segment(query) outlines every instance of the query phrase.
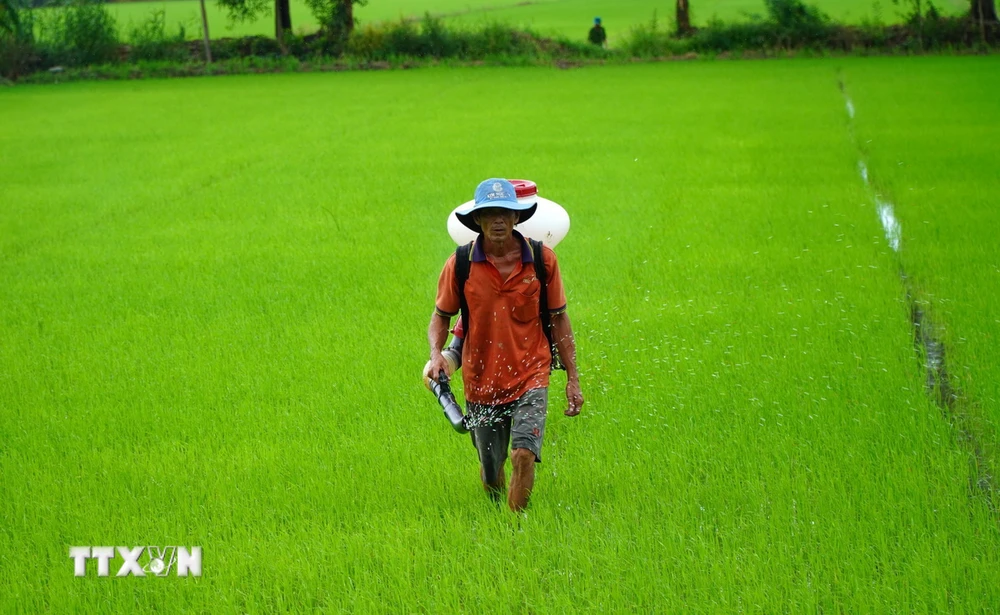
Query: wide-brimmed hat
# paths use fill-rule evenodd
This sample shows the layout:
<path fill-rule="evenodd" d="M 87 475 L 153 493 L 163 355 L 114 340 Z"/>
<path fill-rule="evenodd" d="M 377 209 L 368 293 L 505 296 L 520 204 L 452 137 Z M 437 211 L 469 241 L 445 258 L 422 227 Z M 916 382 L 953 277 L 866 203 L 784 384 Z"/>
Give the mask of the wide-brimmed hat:
<path fill-rule="evenodd" d="M 473 205 L 464 211 L 455 212 L 457 218 L 463 225 L 477 233 L 481 233 L 482 229 L 473 218 L 473 212 L 489 208 L 500 208 L 519 212 L 518 224 L 528 220 L 536 212 L 537 202 L 523 203 L 518 201 L 515 187 L 510 181 L 500 178 L 491 178 L 480 183 L 476 188 Z"/>

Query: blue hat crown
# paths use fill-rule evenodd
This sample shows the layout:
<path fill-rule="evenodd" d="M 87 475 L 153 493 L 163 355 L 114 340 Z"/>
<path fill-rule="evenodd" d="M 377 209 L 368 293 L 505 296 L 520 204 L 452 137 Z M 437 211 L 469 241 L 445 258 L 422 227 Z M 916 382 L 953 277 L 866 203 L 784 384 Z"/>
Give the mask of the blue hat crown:
<path fill-rule="evenodd" d="M 481 182 L 476 188 L 473 205 L 463 211 L 456 211 L 456 216 L 463 225 L 478 233 L 483 231 L 475 221 L 473 215 L 475 211 L 490 208 L 502 208 L 518 212 L 518 223 L 524 222 L 534 214 L 537 206 L 537 202 L 524 203 L 518 202 L 515 186 L 509 181 L 502 178 L 491 178 Z"/>
<path fill-rule="evenodd" d="M 499 178 L 492 178 L 481 182 L 477 187 L 475 193 L 475 209 L 492 206 L 503 207 L 508 207 L 511 205 L 517 205 L 517 200 L 516 191 L 512 183 L 505 179 Z"/>

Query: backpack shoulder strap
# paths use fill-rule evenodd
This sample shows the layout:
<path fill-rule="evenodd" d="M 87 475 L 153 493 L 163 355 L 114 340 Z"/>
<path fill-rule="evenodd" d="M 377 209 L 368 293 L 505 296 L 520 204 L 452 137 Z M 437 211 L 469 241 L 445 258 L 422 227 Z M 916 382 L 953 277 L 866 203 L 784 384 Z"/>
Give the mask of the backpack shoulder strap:
<path fill-rule="evenodd" d="M 471 265 L 471 255 L 474 243 L 474 242 L 456 247 L 456 260 L 455 273 L 460 303 L 460 316 L 465 338 L 468 338 L 469 309 L 464 290 L 465 284 L 469 277 Z"/>
<path fill-rule="evenodd" d="M 565 368 L 553 339 L 553 333 L 551 329 L 551 315 L 548 308 L 547 285 L 547 271 L 545 267 L 543 245 L 542 241 L 529 240 L 532 250 L 536 276 L 540 283 L 540 294 L 539 298 L 540 320 L 552 354 L 552 359 L 549 370 L 561 370 Z"/>
<path fill-rule="evenodd" d="M 547 273 L 544 262 L 543 243 L 533 239 L 529 239 L 532 250 L 534 264 L 535 274 L 540 283 L 539 307 L 540 311 L 540 316 L 544 332 L 551 345 L 550 316 L 547 303 Z"/>

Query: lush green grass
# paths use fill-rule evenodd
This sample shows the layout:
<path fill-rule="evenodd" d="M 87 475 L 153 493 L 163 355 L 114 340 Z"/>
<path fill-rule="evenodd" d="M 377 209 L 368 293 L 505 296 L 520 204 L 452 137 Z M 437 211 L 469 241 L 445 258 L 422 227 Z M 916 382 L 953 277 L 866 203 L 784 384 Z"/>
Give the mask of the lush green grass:
<path fill-rule="evenodd" d="M 579 69 L 445 69 L 17 87 L 0 92 L 0 114 L 12 120 L 0 137 L 0 280 L 0 565 L 0 610 L 83 612 L 187 608 L 209 612 L 332 610 L 391 611 L 902 612 L 985 611 L 1000 603 L 998 522 L 969 487 L 968 456 L 953 429 L 923 391 L 895 254 L 886 247 L 870 197 L 861 183 L 836 78 L 842 68 L 863 110 L 879 104 L 861 82 L 896 79 L 901 92 L 920 91 L 925 69 L 968 76 L 948 81 L 977 110 L 993 95 L 975 80 L 1000 68 L 997 58 L 687 63 Z M 577 420 L 562 416 L 561 376 L 555 379 L 543 462 L 529 514 L 516 517 L 491 505 L 479 487 L 474 452 L 467 439 L 454 435 L 419 380 L 437 273 L 451 248 L 444 217 L 481 179 L 494 174 L 532 178 L 574 218 L 572 232 L 558 248 L 577 334 L 587 406 Z M 73 578 L 69 545 L 194 544 L 206 549 L 202 579 Z M 519 95 L 482 97 L 506 83 L 516 84 Z M 926 114 L 948 115 L 932 96 Z"/>
<path fill-rule="evenodd" d="M 525 26 L 544 34 L 584 40 L 594 17 L 601 16 L 608 30 L 611 45 L 635 25 L 648 23 L 655 13 L 664 28 L 674 17 L 674 3 L 660 0 L 616 0 L 610 3 L 605 0 L 540 0 L 529 3 L 512 0 L 372 0 L 368 5 L 357 9 L 357 16 L 361 23 L 420 17 L 426 12 L 447 17 L 451 24 L 474 26 L 487 21 L 498 21 Z M 168 0 L 164 1 L 118 3 L 109 6 L 121 24 L 138 23 L 148 18 L 151 11 L 164 10 L 171 31 L 176 31 L 176 24 L 184 23 L 189 38 L 198 38 L 201 34 L 199 3 L 194 0 Z M 878 17 L 889 23 L 899 21 L 900 8 L 887 1 L 855 0 L 818 0 L 814 3 L 836 19 L 851 23 Z M 761 0 L 711 0 L 691 3 L 693 20 L 699 25 L 715 18 L 732 21 L 766 13 Z M 273 18 L 264 17 L 256 22 L 230 25 L 224 12 L 213 3 L 208 3 L 209 27 L 213 37 L 257 34 L 273 36 Z M 292 0 L 292 28 L 297 32 L 312 32 L 318 24 L 303 2 Z M 968 9 L 968 3 L 960 0 L 941 0 L 937 6 L 944 14 L 957 14 Z"/>
<path fill-rule="evenodd" d="M 995 303 L 1000 295 L 1000 259 L 995 238 L 1000 221 L 995 199 L 1000 190 L 1000 132 L 995 103 L 1000 97 L 1000 85 L 992 78 L 995 62 L 968 62 L 968 70 L 953 71 L 953 63 L 944 59 L 928 60 L 919 66 L 920 81 L 914 80 L 911 72 L 886 76 L 876 61 L 851 74 L 850 87 L 858 111 L 859 137 L 863 139 L 876 188 L 894 203 L 903 230 L 901 260 L 916 289 L 939 328 L 939 334 L 946 342 L 953 375 L 965 398 L 960 410 L 969 413 L 980 441 L 996 455 L 998 450 L 996 437 L 1000 432 L 1000 357 L 995 349 L 1000 336 L 1000 311 Z"/>

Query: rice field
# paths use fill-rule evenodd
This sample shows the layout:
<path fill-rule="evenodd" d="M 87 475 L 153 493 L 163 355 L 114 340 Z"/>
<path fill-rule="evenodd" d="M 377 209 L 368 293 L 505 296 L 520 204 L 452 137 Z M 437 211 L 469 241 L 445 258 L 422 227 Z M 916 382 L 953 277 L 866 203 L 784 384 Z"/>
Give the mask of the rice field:
<path fill-rule="evenodd" d="M 1000 294 L 1000 256 L 994 231 L 1000 227 L 1000 214 L 995 205 L 1000 189 L 1000 126 L 996 104 L 998 89 L 992 81 L 989 64 L 962 71 L 950 71 L 947 59 L 927 60 L 918 83 L 909 70 L 900 75 L 884 75 L 877 60 L 852 74 L 850 88 L 859 90 L 855 97 L 859 137 L 863 140 L 876 191 L 895 204 L 904 221 L 899 259 L 920 301 L 937 325 L 937 334 L 946 342 L 950 364 L 964 410 L 977 425 L 980 443 L 999 459 L 996 436 L 1000 433 L 1000 361 L 994 347 L 1000 336 L 1000 311 L 994 306 Z"/>
<path fill-rule="evenodd" d="M 488 22 L 502 22 L 529 28 L 541 34 L 584 41 L 594 16 L 602 17 L 612 45 L 637 24 L 647 24 L 655 15 L 662 27 L 667 27 L 674 14 L 674 3 L 660 0 L 539 0 L 531 2 L 512 0 L 371 0 L 367 5 L 356 8 L 356 16 L 361 24 L 410 18 L 421 18 L 426 12 L 443 17 L 448 24 L 457 27 L 476 27 Z M 144 22 L 153 11 L 163 10 L 169 32 L 176 32 L 179 24 L 183 24 L 188 38 L 199 38 L 201 34 L 200 9 L 197 0 L 156 0 L 148 2 L 122 2 L 107 5 L 123 27 Z M 818 0 L 811 2 L 836 19 L 848 23 L 879 19 L 886 23 L 900 22 L 902 9 L 887 0 Z M 696 24 L 706 24 L 713 19 L 736 21 L 767 13 L 762 0 L 708 0 L 691 3 L 692 21 Z M 213 37 L 253 35 L 274 36 L 273 17 L 264 16 L 256 22 L 231 24 L 225 12 L 214 3 L 206 2 L 210 33 Z M 302 0 L 291 0 L 293 30 L 300 33 L 314 32 L 319 25 Z M 957 14 L 968 10 L 968 3 L 960 0 L 940 0 L 936 5 L 943 14 Z"/>
<path fill-rule="evenodd" d="M 996 56 L 670 63 L 580 68 L 440 68 L 372 73 L 302 74 L 24 86 L 0 90 L 0 115 L 11 120 L 0 135 L 0 553 L 0 611 L 381 612 L 993 612 L 1000 603 L 1000 529 L 996 512 L 979 489 L 961 428 L 923 391 L 926 375 L 913 335 L 901 266 L 917 284 L 941 328 L 982 441 L 996 440 L 996 253 L 990 241 L 996 180 Z M 470 440 L 454 434 L 420 379 L 437 276 L 453 245 L 445 230 L 446 214 L 488 176 L 528 177 L 570 212 L 573 229 L 557 248 L 579 349 L 585 407 L 575 420 L 562 415 L 564 375 L 554 376 L 544 452 L 531 505 L 523 516 L 497 508 L 483 493 Z M 201 578 L 74 578 L 70 545 L 200 545 L 205 553 Z M 894 251 L 879 220 L 874 193 L 894 203 L 903 247 Z M 843 82 L 856 113 L 850 119 L 837 80 Z M 867 161 L 872 183 L 859 178 L 859 157 Z"/>

